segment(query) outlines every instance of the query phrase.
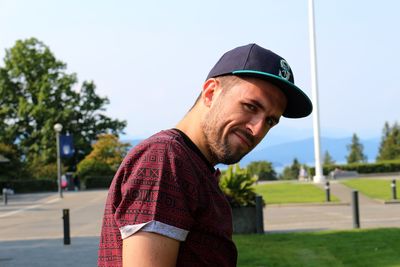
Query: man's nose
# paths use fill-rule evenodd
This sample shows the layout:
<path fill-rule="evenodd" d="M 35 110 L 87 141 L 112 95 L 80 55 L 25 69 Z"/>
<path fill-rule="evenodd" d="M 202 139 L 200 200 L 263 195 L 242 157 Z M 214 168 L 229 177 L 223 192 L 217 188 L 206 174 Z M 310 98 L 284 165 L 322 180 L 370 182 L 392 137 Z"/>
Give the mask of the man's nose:
<path fill-rule="evenodd" d="M 248 123 L 247 127 L 251 132 L 253 136 L 257 138 L 261 138 L 265 136 L 265 135 L 268 131 L 269 130 L 264 119 L 262 118 L 254 118 Z"/>

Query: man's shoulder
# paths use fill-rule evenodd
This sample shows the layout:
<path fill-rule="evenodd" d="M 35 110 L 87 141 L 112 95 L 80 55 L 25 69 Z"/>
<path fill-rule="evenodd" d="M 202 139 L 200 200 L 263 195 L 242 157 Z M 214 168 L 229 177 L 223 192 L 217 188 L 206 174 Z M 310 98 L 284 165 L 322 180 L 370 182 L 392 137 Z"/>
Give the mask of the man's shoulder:
<path fill-rule="evenodd" d="M 173 153 L 178 155 L 187 153 L 188 147 L 184 140 L 178 131 L 174 129 L 170 129 L 168 130 L 164 130 L 157 133 L 151 136 L 144 140 L 134 147 L 132 149 L 129 154 L 131 156 L 137 156 L 145 154 L 151 151 L 157 154 Z"/>
<path fill-rule="evenodd" d="M 170 130 L 164 130 L 157 133 L 151 136 L 144 140 L 136 146 L 136 148 L 141 149 L 150 147 L 166 145 L 171 146 L 169 145 L 176 146 L 180 146 L 184 145 L 183 139 L 182 139 L 180 135 L 177 131 L 173 129 L 168 129 Z"/>

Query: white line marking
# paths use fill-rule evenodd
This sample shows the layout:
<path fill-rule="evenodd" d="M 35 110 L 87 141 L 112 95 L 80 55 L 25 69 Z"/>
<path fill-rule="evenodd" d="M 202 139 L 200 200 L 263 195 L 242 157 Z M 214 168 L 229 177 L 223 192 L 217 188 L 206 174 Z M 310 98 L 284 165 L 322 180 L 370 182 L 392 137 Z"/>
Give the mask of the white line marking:
<path fill-rule="evenodd" d="M 18 210 L 13 211 L 3 214 L 0 215 L 0 218 L 11 216 L 19 213 L 25 211 L 36 208 L 40 207 L 44 205 L 49 204 L 56 202 L 60 200 L 59 198 L 53 198 L 55 199 L 51 199 L 43 203 L 38 204 L 30 206 L 25 207 Z"/>

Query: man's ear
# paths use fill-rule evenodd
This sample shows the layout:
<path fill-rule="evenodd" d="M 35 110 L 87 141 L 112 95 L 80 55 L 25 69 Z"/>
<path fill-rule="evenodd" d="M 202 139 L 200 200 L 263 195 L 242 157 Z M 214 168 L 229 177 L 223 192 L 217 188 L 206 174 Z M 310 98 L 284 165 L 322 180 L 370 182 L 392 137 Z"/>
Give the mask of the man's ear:
<path fill-rule="evenodd" d="M 205 106 L 210 107 L 218 89 L 219 89 L 219 81 L 214 78 L 210 78 L 204 82 L 202 92 L 202 101 Z"/>

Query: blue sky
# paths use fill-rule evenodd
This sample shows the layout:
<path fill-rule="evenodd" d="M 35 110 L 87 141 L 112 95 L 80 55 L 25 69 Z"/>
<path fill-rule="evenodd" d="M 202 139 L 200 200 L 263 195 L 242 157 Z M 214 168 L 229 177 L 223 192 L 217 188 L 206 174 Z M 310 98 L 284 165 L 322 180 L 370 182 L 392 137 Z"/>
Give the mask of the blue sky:
<path fill-rule="evenodd" d="M 57 58 L 67 63 L 69 72 L 76 72 L 80 82 L 93 79 L 100 95 L 109 97 L 110 101 L 107 112 L 112 117 L 127 120 L 126 138 L 142 138 L 162 129 L 173 127 L 192 105 L 208 72 L 222 54 L 226 51 L 237 46 L 255 42 L 285 57 L 293 69 L 296 83 L 311 97 L 307 0 L 253 1 L 208 1 L 100 1 L 0 0 L 0 59 L 4 58 L 6 48 L 12 47 L 16 40 L 36 37 L 50 47 Z M 392 123 L 399 119 L 400 88 L 399 83 L 400 41 L 398 28 L 400 24 L 400 1 L 392 0 L 371 1 L 351 0 L 340 0 L 330 1 L 314 0 L 316 26 L 321 135 L 331 137 L 346 137 L 355 132 L 363 139 L 379 137 L 385 121 Z M 312 117 L 301 120 L 282 119 L 280 125 L 270 133 L 270 143 L 285 142 L 312 136 Z"/>

